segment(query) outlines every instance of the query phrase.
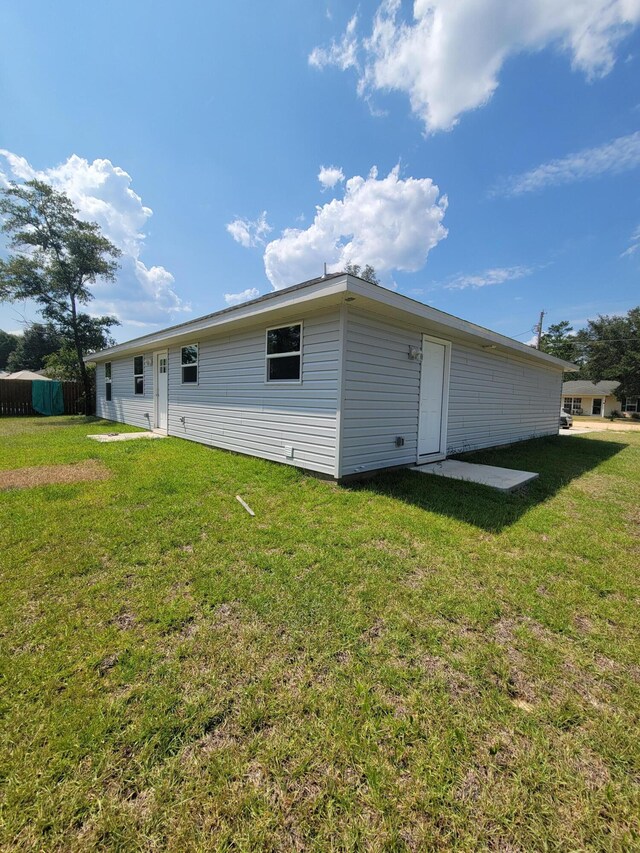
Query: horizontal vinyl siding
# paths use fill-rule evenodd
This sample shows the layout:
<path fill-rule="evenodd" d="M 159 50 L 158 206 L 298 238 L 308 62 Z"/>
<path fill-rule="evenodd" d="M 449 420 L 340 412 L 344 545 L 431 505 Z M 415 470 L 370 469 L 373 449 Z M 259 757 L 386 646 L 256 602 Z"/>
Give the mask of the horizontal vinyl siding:
<path fill-rule="evenodd" d="M 420 364 L 408 358 L 409 346 L 420 344 L 420 335 L 391 325 L 373 315 L 349 307 L 347 318 L 347 335 L 344 371 L 344 395 L 342 411 L 342 476 L 385 467 L 415 463 L 417 448 Z M 396 436 L 403 436 L 405 445 L 399 448 L 395 446 Z"/>
<path fill-rule="evenodd" d="M 406 328 L 369 313 L 350 308 L 348 314 L 342 426 L 342 453 L 341 476 L 403 464 L 416 464 L 417 452 L 421 364 L 408 358 L 409 346 L 421 346 L 423 333 L 443 336 L 427 326 Z M 451 454 L 514 442 L 558 431 L 562 375 L 560 370 L 534 364 L 522 358 L 483 350 L 481 346 L 458 341 L 451 339 L 451 361 L 448 418 L 447 453 Z M 404 437 L 404 446 L 398 449 L 394 443 L 397 436 Z"/>
<path fill-rule="evenodd" d="M 169 351 L 169 379 L 168 434 L 223 448 L 333 475 L 335 471 L 337 388 L 339 348 L 339 317 L 337 309 L 303 319 L 303 347 L 302 382 L 289 384 L 267 383 L 265 379 L 265 335 L 266 323 L 249 330 L 207 339 L 194 339 L 199 345 L 199 381 L 197 385 L 181 385 L 181 348 L 171 347 Z M 285 457 L 285 445 L 293 446 L 293 458 Z M 298 316 L 286 322 L 302 319 Z"/>
<path fill-rule="evenodd" d="M 562 378 L 560 370 L 528 362 L 523 358 L 490 351 L 454 340 L 452 344 L 447 449 L 447 454 L 452 454 L 515 442 L 558 432 Z"/>
<path fill-rule="evenodd" d="M 105 363 L 96 364 L 96 414 L 106 419 L 149 429 L 153 427 L 154 411 L 153 380 L 153 365 L 144 365 L 144 395 L 134 395 L 134 361 L 133 356 L 112 360 L 112 402 L 106 402 L 105 383 Z M 152 352 L 144 353 L 144 362 L 152 357 Z"/>

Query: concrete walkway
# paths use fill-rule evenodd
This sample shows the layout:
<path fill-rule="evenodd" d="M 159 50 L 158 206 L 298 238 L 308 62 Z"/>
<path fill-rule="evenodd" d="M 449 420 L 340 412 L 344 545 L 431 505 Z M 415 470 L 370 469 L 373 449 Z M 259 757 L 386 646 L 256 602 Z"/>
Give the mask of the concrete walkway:
<path fill-rule="evenodd" d="M 118 433 L 96 434 L 89 435 L 86 437 L 99 442 L 108 442 L 125 441 L 139 439 L 160 439 L 168 437 L 165 434 L 152 432 L 138 432 L 136 433 Z"/>
<path fill-rule="evenodd" d="M 425 474 L 431 474 L 448 478 L 486 485 L 504 492 L 510 492 L 519 488 L 537 478 L 540 474 L 532 472 L 521 471 L 494 466 L 471 463 L 451 459 L 447 459 L 442 461 L 414 466 L 410 470 Z"/>

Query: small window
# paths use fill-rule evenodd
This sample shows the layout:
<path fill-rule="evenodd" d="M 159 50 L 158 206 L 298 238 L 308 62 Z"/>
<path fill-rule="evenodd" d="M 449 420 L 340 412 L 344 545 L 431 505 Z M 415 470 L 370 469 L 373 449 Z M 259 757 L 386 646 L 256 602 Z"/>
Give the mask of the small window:
<path fill-rule="evenodd" d="M 181 358 L 182 384 L 198 384 L 198 344 L 193 344 L 181 348 Z"/>
<path fill-rule="evenodd" d="M 112 400 L 111 366 L 111 362 L 105 362 L 105 398 L 108 402 Z"/>
<path fill-rule="evenodd" d="M 134 359 L 134 391 L 136 395 L 144 395 L 144 360 L 143 356 L 136 356 Z"/>
<path fill-rule="evenodd" d="M 269 329 L 266 334 L 266 373 L 267 381 L 300 381 L 301 373 L 302 323 Z"/>

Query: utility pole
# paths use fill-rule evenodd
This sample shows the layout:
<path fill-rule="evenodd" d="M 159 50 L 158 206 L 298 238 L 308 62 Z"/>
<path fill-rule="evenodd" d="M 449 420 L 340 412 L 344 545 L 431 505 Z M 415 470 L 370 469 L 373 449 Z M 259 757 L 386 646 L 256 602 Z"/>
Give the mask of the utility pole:
<path fill-rule="evenodd" d="M 540 314 L 539 322 L 537 326 L 537 336 L 536 349 L 540 350 L 541 338 L 542 337 L 543 319 L 546 313 L 543 309 Z"/>

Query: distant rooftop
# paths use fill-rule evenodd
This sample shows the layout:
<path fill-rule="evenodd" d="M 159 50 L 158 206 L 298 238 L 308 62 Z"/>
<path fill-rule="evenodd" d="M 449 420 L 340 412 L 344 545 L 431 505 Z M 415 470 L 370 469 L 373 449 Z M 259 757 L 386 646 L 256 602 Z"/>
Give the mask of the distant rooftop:
<path fill-rule="evenodd" d="M 599 382 L 595 383 L 589 380 L 571 380 L 563 383 L 563 394 L 575 395 L 580 396 L 602 395 L 606 396 L 614 394 L 614 391 L 619 387 L 620 383 L 616 381 L 603 380 Z"/>

